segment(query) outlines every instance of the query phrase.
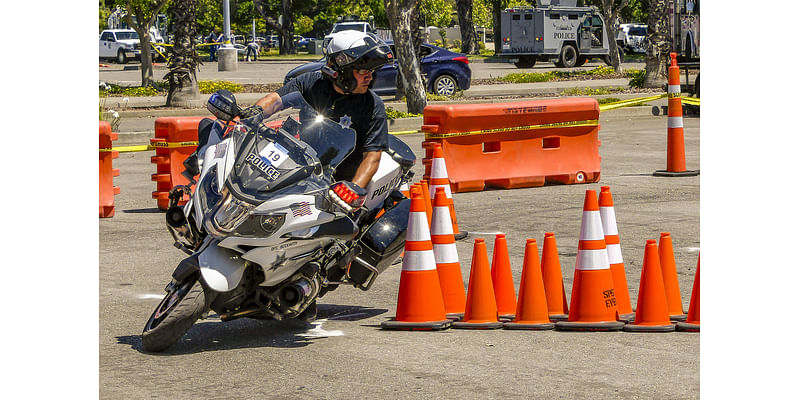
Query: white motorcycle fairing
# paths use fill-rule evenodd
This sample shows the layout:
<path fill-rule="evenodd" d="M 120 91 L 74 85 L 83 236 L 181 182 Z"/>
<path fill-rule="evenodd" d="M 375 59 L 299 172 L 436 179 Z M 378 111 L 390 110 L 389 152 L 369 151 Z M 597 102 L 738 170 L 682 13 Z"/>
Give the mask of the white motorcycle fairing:
<path fill-rule="evenodd" d="M 218 246 L 217 240 L 211 240 L 207 246 L 199 253 L 198 260 L 202 277 L 210 289 L 219 292 L 226 292 L 232 290 L 237 287 L 243 275 L 246 266 L 244 260 L 236 252 Z"/>

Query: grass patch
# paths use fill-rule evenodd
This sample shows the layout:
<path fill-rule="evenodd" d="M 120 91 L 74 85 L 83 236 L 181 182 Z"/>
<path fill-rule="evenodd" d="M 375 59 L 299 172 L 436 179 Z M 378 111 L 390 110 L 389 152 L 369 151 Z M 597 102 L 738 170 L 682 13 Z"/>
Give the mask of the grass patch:
<path fill-rule="evenodd" d="M 545 82 L 568 79 L 575 77 L 606 78 L 614 78 L 619 76 L 612 67 L 604 66 L 599 66 L 589 70 L 567 71 L 550 71 L 542 73 L 512 73 L 500 78 L 501 81 L 511 83 L 520 83 Z"/>
<path fill-rule="evenodd" d="M 416 114 L 398 111 L 393 109 L 394 108 L 386 106 L 386 110 L 387 118 L 390 119 L 396 119 L 414 117 L 420 117 L 423 115 L 419 114 Z"/>
<path fill-rule="evenodd" d="M 601 105 L 606 104 L 619 102 L 620 100 L 619 98 L 609 97 L 605 98 L 597 99 L 598 103 Z"/>
<path fill-rule="evenodd" d="M 621 92 L 626 89 L 621 87 L 605 88 L 586 88 L 576 87 L 566 89 L 561 92 L 562 95 L 573 96 L 589 96 L 606 95 Z"/>
<path fill-rule="evenodd" d="M 637 88 L 643 88 L 645 80 L 645 70 L 628 69 L 624 71 L 626 77 L 630 79 L 629 86 Z"/>
<path fill-rule="evenodd" d="M 211 94 L 219 90 L 227 90 L 233 93 L 243 92 L 244 88 L 242 85 L 234 82 L 227 81 L 211 80 L 213 81 L 206 80 L 198 81 L 198 85 L 200 93 L 207 94 Z"/>

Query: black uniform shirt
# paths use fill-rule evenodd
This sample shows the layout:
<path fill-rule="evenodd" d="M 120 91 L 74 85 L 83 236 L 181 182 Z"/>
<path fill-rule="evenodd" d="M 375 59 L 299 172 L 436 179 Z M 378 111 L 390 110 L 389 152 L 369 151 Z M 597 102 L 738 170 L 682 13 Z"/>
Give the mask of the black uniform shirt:
<path fill-rule="evenodd" d="M 388 126 L 384 103 L 371 89 L 363 94 L 342 95 L 334 90 L 332 81 L 323 77 L 320 70 L 299 75 L 275 92 L 281 96 L 296 91 L 300 92 L 305 100 L 319 113 L 336 122 L 343 123 L 349 118 L 352 123 L 351 127 L 357 134 L 355 150 L 338 167 L 336 173 L 336 179 L 352 180 L 363 158 L 363 152 L 380 151 L 388 149 Z"/>

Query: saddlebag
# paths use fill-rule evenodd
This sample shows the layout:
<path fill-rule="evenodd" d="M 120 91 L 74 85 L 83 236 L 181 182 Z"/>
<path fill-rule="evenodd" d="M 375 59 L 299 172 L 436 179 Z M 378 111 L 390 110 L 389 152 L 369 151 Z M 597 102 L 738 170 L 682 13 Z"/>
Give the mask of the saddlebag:
<path fill-rule="evenodd" d="M 368 227 L 359 239 L 360 253 L 349 266 L 348 273 L 351 280 L 362 290 L 367 290 L 372 284 L 377 276 L 388 268 L 404 249 L 411 199 L 403 199 L 387 210 Z"/>

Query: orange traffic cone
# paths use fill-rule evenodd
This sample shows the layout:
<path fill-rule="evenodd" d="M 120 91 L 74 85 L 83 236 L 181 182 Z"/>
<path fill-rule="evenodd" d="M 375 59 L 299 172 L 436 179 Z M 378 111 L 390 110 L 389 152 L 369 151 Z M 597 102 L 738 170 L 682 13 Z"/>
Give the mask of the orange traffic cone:
<path fill-rule="evenodd" d="M 464 317 L 461 321 L 453 322 L 453 328 L 472 329 L 495 329 L 503 327 L 503 323 L 498 320 L 497 307 L 491 278 L 491 274 L 484 238 L 476 238 L 474 244 L 472 262 Z"/>
<path fill-rule="evenodd" d="M 676 326 L 677 331 L 694 332 L 700 332 L 700 259 L 698 254 L 698 259 L 697 268 L 694 280 L 693 287 L 688 313 L 687 320 L 684 322 L 678 322 Z"/>
<path fill-rule="evenodd" d="M 680 69 L 677 65 L 676 57 L 677 53 L 670 53 L 671 59 L 671 64 L 668 70 L 668 111 L 667 170 L 656 170 L 653 175 L 658 176 L 694 176 L 699 174 L 699 171 L 687 171 L 685 164 L 685 157 L 683 117 L 680 82 Z"/>
<path fill-rule="evenodd" d="M 513 320 L 516 312 L 516 297 L 505 235 L 503 234 L 497 234 L 495 239 L 491 269 L 491 274 L 493 286 L 498 312 L 498 316 L 502 319 Z"/>
<path fill-rule="evenodd" d="M 527 239 L 526 245 L 519 291 L 519 296 L 514 321 L 503 324 L 505 329 L 548 330 L 554 328 L 554 323 L 550 322 L 547 306 L 544 284 L 542 277 L 536 240 L 534 239 Z"/>
<path fill-rule="evenodd" d="M 431 195 L 433 196 L 437 188 L 441 187 L 445 189 L 446 197 L 449 202 L 448 206 L 453 227 L 454 237 L 457 239 L 461 239 L 467 236 L 468 232 L 459 231 L 455 209 L 445 161 L 441 145 L 438 143 L 433 144 L 433 156 L 430 169 L 430 187 Z"/>
<path fill-rule="evenodd" d="M 547 306 L 550 320 L 555 321 L 566 320 L 568 317 L 568 306 L 560 263 L 555 236 L 553 232 L 546 232 L 543 245 L 541 267 L 547 301 Z"/>
<path fill-rule="evenodd" d="M 425 213 L 424 200 L 420 192 L 412 189 L 412 195 L 401 275 L 399 289 L 397 309 L 395 319 L 381 323 L 382 329 L 395 330 L 439 330 L 448 328 L 452 322 L 446 317 L 431 240 Z"/>
<path fill-rule="evenodd" d="M 421 180 L 419 183 L 420 187 L 421 187 L 427 214 L 428 226 L 430 226 L 432 218 L 432 208 L 431 197 L 427 180 Z"/>
<path fill-rule="evenodd" d="M 616 299 L 612 275 L 610 270 L 597 198 L 595 190 L 587 190 L 585 196 L 574 278 L 568 320 L 557 322 L 555 326 L 557 330 L 602 331 L 616 331 L 622 329 L 624 323 L 616 320 Z"/>
<path fill-rule="evenodd" d="M 649 239 L 646 243 L 644 258 L 637 301 L 637 307 L 634 322 L 625 325 L 623 330 L 629 332 L 671 332 L 675 330 L 675 326 L 670 321 L 667 309 L 667 305 L 660 265 L 657 245 L 655 240 Z"/>
<path fill-rule="evenodd" d="M 634 314 L 631 305 L 621 249 L 619 233 L 617 227 L 612 195 L 609 186 L 601 186 L 601 191 L 599 197 L 599 205 L 605 240 L 612 274 L 617 301 L 618 319 L 624 321 L 629 322 L 634 318 Z"/>
<path fill-rule="evenodd" d="M 452 224 L 449 218 L 450 214 L 447 206 L 448 202 L 443 188 L 437 187 L 434 199 L 431 230 L 431 237 L 443 300 L 447 317 L 456 320 L 462 318 L 465 310 L 466 299 L 463 279 L 454 238 Z"/>
<path fill-rule="evenodd" d="M 400 190 L 402 194 L 406 196 L 407 198 L 411 198 L 410 194 L 410 190 L 407 182 L 406 182 L 401 185 L 399 190 Z"/>
<path fill-rule="evenodd" d="M 670 319 L 674 321 L 683 321 L 687 318 L 682 307 L 682 302 L 676 268 L 671 235 L 667 232 L 662 232 L 658 244 L 659 256 Z"/>

